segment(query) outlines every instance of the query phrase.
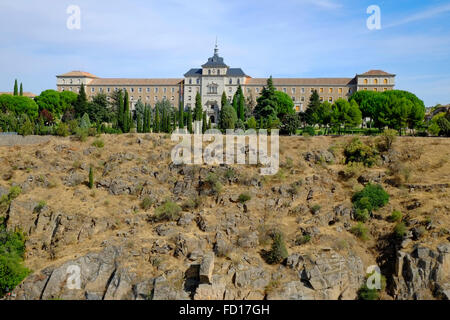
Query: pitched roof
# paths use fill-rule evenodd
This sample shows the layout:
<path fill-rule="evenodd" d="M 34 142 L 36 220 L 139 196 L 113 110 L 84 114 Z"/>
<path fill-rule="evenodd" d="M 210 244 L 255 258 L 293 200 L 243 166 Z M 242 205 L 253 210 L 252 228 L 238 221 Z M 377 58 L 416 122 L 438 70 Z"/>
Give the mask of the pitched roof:
<path fill-rule="evenodd" d="M 183 75 L 186 77 L 198 76 L 202 74 L 202 69 L 196 68 L 192 68 L 194 69 L 191 69 L 186 73 Z"/>
<path fill-rule="evenodd" d="M 360 75 L 363 76 L 380 76 L 378 75 L 385 76 L 396 76 L 393 74 L 391 74 L 381 70 L 371 70 L 367 72 L 366 72 Z"/>
<path fill-rule="evenodd" d="M 354 78 L 273 78 L 273 82 L 274 86 L 280 86 L 284 85 L 289 86 L 296 86 L 300 85 L 304 86 L 327 85 L 339 85 L 344 86 L 355 83 Z M 245 83 L 245 85 L 256 85 L 263 86 L 267 85 L 267 78 L 248 78 Z"/>
<path fill-rule="evenodd" d="M 208 67 L 215 68 L 224 68 L 229 67 L 224 63 L 224 59 L 223 58 L 219 56 L 217 52 L 215 52 L 214 56 L 210 58 L 208 58 L 208 61 L 203 65 L 201 66 L 204 68 Z"/>
<path fill-rule="evenodd" d="M 141 86 L 162 85 L 173 86 L 178 85 L 184 80 L 182 79 L 169 78 L 159 79 L 142 79 L 120 78 L 98 78 L 90 82 L 88 86 L 123 86 L 121 85 L 130 86 L 136 86 L 143 85 Z"/>
<path fill-rule="evenodd" d="M 90 73 L 81 71 L 73 71 L 60 75 L 57 76 L 60 77 L 85 77 L 94 78 L 98 78 L 98 77 Z"/>
<path fill-rule="evenodd" d="M 33 98 L 37 96 L 36 94 L 29 92 L 23 92 L 23 96 L 31 98 Z M 0 95 L 4 94 L 13 95 L 13 92 L 0 92 Z"/>

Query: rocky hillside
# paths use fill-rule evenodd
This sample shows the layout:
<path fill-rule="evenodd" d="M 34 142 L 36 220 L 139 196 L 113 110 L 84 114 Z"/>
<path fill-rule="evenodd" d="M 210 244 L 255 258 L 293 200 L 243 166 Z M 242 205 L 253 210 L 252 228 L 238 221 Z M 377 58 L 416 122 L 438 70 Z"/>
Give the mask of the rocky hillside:
<path fill-rule="evenodd" d="M 12 186 L 20 186 L 22 192 L 3 211 L 7 230 L 22 230 L 26 235 L 25 265 L 34 272 L 12 293 L 16 299 L 356 299 L 360 288 L 364 285 L 368 266 L 379 265 L 387 284 L 380 293 L 381 299 L 448 299 L 450 295 L 450 139 L 398 137 L 391 149 L 380 153 L 374 166 L 346 165 L 343 150 L 353 137 L 280 137 L 281 169 L 277 175 L 270 177 L 259 176 L 258 166 L 176 166 L 171 163 L 170 151 L 174 143 L 165 135 L 94 136 L 83 142 L 65 138 L 52 138 L 40 145 L 0 146 L 0 196 L 8 193 Z M 362 234 L 355 232 L 356 218 L 351 196 L 371 183 L 382 185 L 390 196 L 388 204 L 372 213 L 364 225 Z M 276 234 L 282 234 L 287 252 L 280 263 L 268 264 L 266 258 Z M 68 289 L 73 265 L 81 271 L 80 289 Z M 391 218 L 393 211 L 401 211 L 403 231 Z M 376 138 L 361 138 L 368 146 L 380 143 Z M 90 166 L 94 174 L 94 188 L 88 188 Z"/>

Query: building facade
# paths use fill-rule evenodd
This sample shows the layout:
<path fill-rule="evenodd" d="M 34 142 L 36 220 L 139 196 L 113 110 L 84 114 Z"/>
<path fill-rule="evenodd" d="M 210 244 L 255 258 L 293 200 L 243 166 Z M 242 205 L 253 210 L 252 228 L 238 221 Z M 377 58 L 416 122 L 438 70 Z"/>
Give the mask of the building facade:
<path fill-rule="evenodd" d="M 193 68 L 184 74 L 184 78 L 162 79 L 101 78 L 86 72 L 74 71 L 57 76 L 57 91 L 63 91 L 67 90 L 77 92 L 83 83 L 89 98 L 101 93 L 109 95 L 118 90 L 128 90 L 132 111 L 138 101 L 154 106 L 158 101 L 167 100 L 176 108 L 182 103 L 185 109 L 195 107 L 196 94 L 200 93 L 203 107 L 212 123 L 216 123 L 219 115 L 222 94 L 225 93 L 230 102 L 240 85 L 241 86 L 247 101 L 252 101 L 254 105 L 267 82 L 267 78 L 253 78 L 249 76 L 240 68 L 230 68 L 219 55 L 219 51 L 216 45 L 213 56 L 200 68 Z M 312 91 L 317 90 L 321 101 L 333 102 L 340 98 L 348 99 L 354 92 L 363 90 L 376 91 L 380 92 L 394 89 L 395 83 L 395 75 L 379 70 L 372 70 L 365 73 L 359 74 L 352 78 L 274 78 L 273 83 L 276 89 L 289 95 L 293 101 L 297 112 L 305 111 Z"/>

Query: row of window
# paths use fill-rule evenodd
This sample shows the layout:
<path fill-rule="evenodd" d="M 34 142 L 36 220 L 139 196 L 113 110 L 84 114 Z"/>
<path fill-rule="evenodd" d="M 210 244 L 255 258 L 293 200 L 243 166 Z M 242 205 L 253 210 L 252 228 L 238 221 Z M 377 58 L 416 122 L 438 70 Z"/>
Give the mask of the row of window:
<path fill-rule="evenodd" d="M 228 81 L 228 82 L 230 85 L 237 84 L 237 85 L 241 84 L 240 78 L 237 79 L 235 83 L 234 84 L 233 78 L 230 78 Z M 193 84 L 193 80 L 191 77 L 188 81 L 188 84 L 191 85 Z M 197 78 L 195 81 L 197 85 L 200 85 L 200 78 Z"/>
<path fill-rule="evenodd" d="M 344 92 L 344 88 L 331 88 L 332 87 L 328 88 L 328 90 L 323 89 L 325 88 L 318 88 L 320 89 L 314 88 L 310 88 L 309 91 L 311 94 L 314 90 L 318 90 L 318 93 L 325 93 L 326 90 L 329 94 L 330 93 L 334 93 L 343 94 Z M 287 88 L 276 88 L 277 91 L 281 91 L 285 93 L 289 93 Z M 297 90 L 297 88 L 293 87 L 292 86 L 291 91 L 292 94 L 296 94 Z M 306 88 L 300 88 L 300 92 L 303 94 L 306 93 Z M 254 88 L 255 93 L 259 93 L 262 88 Z M 349 88 L 345 90 L 351 94 L 353 89 Z M 251 94 L 252 89 L 251 88 L 247 88 L 247 92 Z"/>
<path fill-rule="evenodd" d="M 378 88 L 373 88 L 373 91 L 378 92 Z M 389 89 L 387 88 L 383 88 L 383 91 L 387 91 Z M 367 91 L 368 91 L 368 88 L 365 88 L 362 90 Z"/>
<path fill-rule="evenodd" d="M 373 79 L 373 84 L 378 85 L 379 83 L 379 79 Z M 385 84 L 385 85 L 389 83 L 388 80 L 389 79 L 383 79 L 383 84 Z M 369 84 L 369 79 L 364 79 L 364 84 L 367 84 L 365 85 Z"/>
<path fill-rule="evenodd" d="M 98 88 L 98 92 L 101 93 L 106 93 L 104 92 L 110 93 L 112 90 L 113 89 L 108 87 L 106 90 L 106 92 L 104 88 Z M 135 88 L 129 88 L 128 91 L 132 93 L 136 92 Z M 160 88 L 156 87 L 153 89 L 154 93 L 158 93 Z M 151 88 L 147 87 L 148 88 L 145 88 L 146 93 L 151 93 Z M 96 88 L 92 86 L 91 90 L 92 94 L 96 92 Z M 165 93 L 169 92 L 168 91 L 168 88 L 162 88 L 162 92 Z M 138 93 L 142 93 L 143 92 L 143 88 L 138 88 L 137 91 Z M 171 93 L 175 93 L 175 88 L 171 87 L 170 90 Z M 117 88 L 117 87 L 113 90 L 117 92 L 120 88 Z M 127 88 L 122 88 L 123 91 L 127 91 Z"/>

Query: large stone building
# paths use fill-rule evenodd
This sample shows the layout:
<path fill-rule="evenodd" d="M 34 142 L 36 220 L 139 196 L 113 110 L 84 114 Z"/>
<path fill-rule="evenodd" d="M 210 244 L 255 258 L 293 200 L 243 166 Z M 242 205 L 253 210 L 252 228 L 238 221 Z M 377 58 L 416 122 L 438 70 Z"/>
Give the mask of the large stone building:
<path fill-rule="evenodd" d="M 97 94 L 102 93 L 109 95 L 114 91 L 122 89 L 128 91 L 132 110 L 139 99 L 145 104 L 154 105 L 157 101 L 168 100 L 175 108 L 182 102 L 185 108 L 194 108 L 196 93 L 200 93 L 203 107 L 212 122 L 216 123 L 221 105 L 221 98 L 224 91 L 230 101 L 241 84 L 246 99 L 251 100 L 255 103 L 263 88 L 267 82 L 267 78 L 253 78 L 248 75 L 240 68 L 230 68 L 219 55 L 217 45 L 213 56 L 200 68 L 191 69 L 184 74 L 184 78 L 174 79 L 140 79 L 118 78 L 101 78 L 86 72 L 74 71 L 57 76 L 57 89 L 61 91 L 68 90 L 78 92 L 81 84 L 85 85 L 87 95 L 91 97 Z M 312 92 L 316 89 L 319 94 L 321 101 L 328 101 L 332 103 L 339 98 L 347 98 L 353 93 L 360 90 L 381 91 L 392 90 L 395 85 L 395 75 L 379 70 L 372 70 L 365 73 L 359 74 L 352 78 L 274 78 L 273 82 L 276 89 L 289 95 L 293 100 L 297 113 L 305 110 Z"/>

